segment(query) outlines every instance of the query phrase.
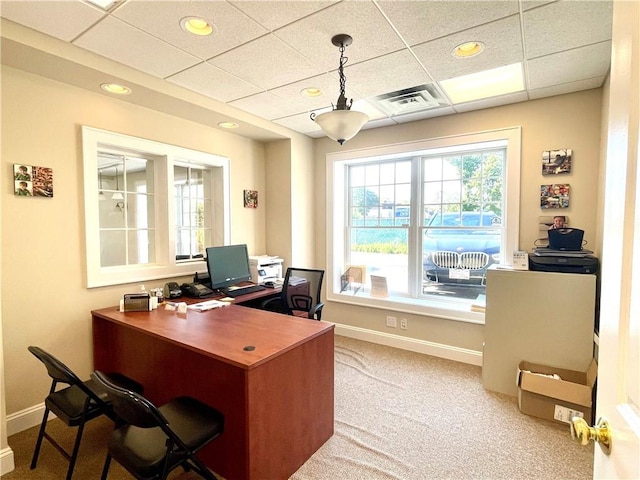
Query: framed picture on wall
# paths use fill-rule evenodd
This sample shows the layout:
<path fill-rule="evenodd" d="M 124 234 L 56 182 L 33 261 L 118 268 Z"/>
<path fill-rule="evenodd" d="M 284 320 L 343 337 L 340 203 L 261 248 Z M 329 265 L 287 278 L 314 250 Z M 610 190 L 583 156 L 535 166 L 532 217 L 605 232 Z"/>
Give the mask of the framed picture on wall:
<path fill-rule="evenodd" d="M 13 164 L 14 192 L 16 196 L 22 196 L 26 197 L 33 196 L 46 197 L 50 198 L 53 197 L 53 174 L 51 168 L 28 165 L 20 164 Z"/>
<path fill-rule="evenodd" d="M 247 208 L 257 208 L 258 204 L 258 191 L 254 190 L 244 190 L 244 207 Z"/>
<path fill-rule="evenodd" d="M 543 209 L 552 209 L 567 208 L 569 207 L 570 193 L 570 184 L 550 184 L 548 185 L 541 185 L 540 194 L 540 207 Z"/>
<path fill-rule="evenodd" d="M 542 157 L 542 175 L 566 174 L 571 172 L 572 164 L 572 149 L 561 149 L 559 150 L 548 150 L 543 152 Z"/>

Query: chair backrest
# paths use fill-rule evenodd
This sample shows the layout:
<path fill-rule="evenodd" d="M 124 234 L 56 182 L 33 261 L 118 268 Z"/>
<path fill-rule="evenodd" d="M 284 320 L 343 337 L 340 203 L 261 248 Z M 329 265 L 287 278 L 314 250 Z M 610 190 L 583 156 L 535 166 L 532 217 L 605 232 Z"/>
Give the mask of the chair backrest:
<path fill-rule="evenodd" d="M 55 381 L 65 383 L 71 385 L 79 385 L 83 383 L 77 375 L 62 362 L 55 357 L 39 347 L 29 345 L 28 350 L 44 364 L 50 377 Z"/>
<path fill-rule="evenodd" d="M 143 396 L 133 391 L 122 388 L 111 382 L 105 374 L 96 370 L 91 374 L 91 378 L 106 391 L 110 400 L 114 413 L 124 422 L 142 428 L 147 428 L 160 427 L 166 432 L 168 428 L 168 422 L 155 405 Z"/>
<path fill-rule="evenodd" d="M 289 310 L 296 310 L 309 312 L 313 307 L 321 302 L 321 291 L 324 273 L 324 270 L 309 269 L 289 267 L 286 272 L 283 284 L 282 299 Z"/>
<path fill-rule="evenodd" d="M 432 261 L 436 267 L 450 269 L 454 268 L 458 268 L 459 260 L 459 256 L 458 252 L 452 251 L 433 251 L 432 254 Z"/>
<path fill-rule="evenodd" d="M 459 268 L 470 270 L 480 270 L 484 269 L 488 266 L 489 262 L 489 255 L 484 252 L 464 252 L 460 254 L 459 263 Z"/>

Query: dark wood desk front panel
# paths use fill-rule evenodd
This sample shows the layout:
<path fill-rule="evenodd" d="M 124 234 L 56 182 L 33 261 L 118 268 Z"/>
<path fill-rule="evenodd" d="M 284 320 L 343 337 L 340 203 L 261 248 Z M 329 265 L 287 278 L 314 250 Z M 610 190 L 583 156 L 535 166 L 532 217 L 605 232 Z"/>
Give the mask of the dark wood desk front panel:
<path fill-rule="evenodd" d="M 191 395 L 217 408 L 225 415 L 225 433 L 204 449 L 199 456 L 216 472 L 228 479 L 287 479 L 333 434 L 334 404 L 334 356 L 333 325 L 233 305 L 201 313 L 189 311 L 186 317 L 162 309 L 151 312 L 120 313 L 114 308 L 93 311 L 94 365 L 96 369 L 122 372 L 141 382 L 148 397 L 158 405 L 180 395 Z M 255 346 L 255 351 L 243 350 L 247 346 Z"/>

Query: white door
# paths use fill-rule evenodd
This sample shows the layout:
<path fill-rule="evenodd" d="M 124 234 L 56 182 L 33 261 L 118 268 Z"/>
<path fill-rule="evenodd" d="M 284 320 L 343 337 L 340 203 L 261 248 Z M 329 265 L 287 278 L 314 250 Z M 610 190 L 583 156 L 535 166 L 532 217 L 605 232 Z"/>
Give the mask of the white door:
<path fill-rule="evenodd" d="M 612 447 L 610 456 L 605 455 L 599 446 L 595 446 L 594 479 L 640 479 L 640 187 L 640 168 L 638 144 L 639 128 L 640 1 L 628 2 L 614 2 L 612 58 L 609 109 L 602 252 L 599 370 L 596 418 L 605 417 L 609 422 L 612 433 Z"/>

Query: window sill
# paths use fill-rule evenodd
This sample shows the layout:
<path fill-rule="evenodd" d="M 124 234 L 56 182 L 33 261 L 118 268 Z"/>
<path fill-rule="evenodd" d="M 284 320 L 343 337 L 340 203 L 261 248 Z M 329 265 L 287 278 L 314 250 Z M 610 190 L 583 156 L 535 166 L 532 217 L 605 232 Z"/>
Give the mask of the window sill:
<path fill-rule="evenodd" d="M 472 311 L 472 301 L 435 301 L 423 298 L 411 298 L 391 295 L 384 298 L 371 297 L 367 291 L 354 293 L 331 293 L 327 294 L 327 300 L 335 302 L 407 313 L 418 315 L 477 324 L 485 324 L 485 312 Z"/>

